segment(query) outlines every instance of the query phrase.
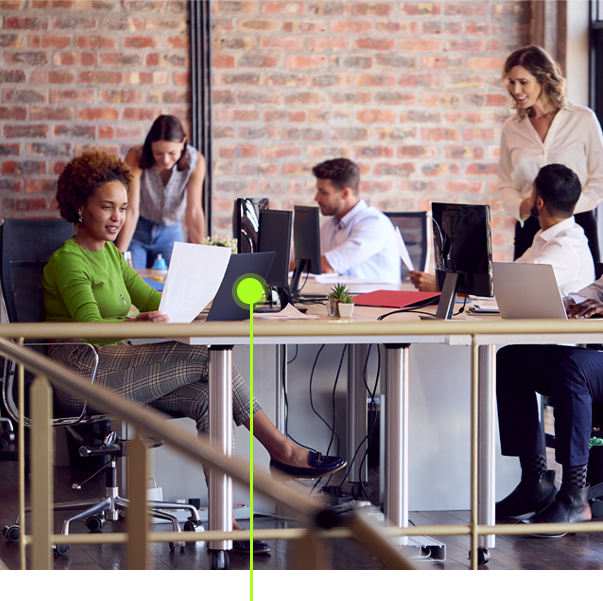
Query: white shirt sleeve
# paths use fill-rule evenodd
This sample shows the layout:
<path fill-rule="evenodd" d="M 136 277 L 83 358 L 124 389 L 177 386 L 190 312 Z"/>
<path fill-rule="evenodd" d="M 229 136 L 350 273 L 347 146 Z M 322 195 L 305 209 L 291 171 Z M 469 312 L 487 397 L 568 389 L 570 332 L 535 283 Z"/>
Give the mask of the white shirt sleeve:
<path fill-rule="evenodd" d="M 575 278 L 576 266 L 579 265 L 580 259 L 575 249 L 567 245 L 564 245 L 555 240 L 553 240 L 545 246 L 539 254 L 531 262 L 535 264 L 547 264 L 553 267 L 559 288 L 563 289 L 574 282 L 575 284 Z"/>
<path fill-rule="evenodd" d="M 582 302 L 587 299 L 592 299 L 596 300 L 603 301 L 603 276 L 588 286 L 575 293 L 570 293 L 570 297 L 574 298 L 574 300 L 578 303 Z"/>
<path fill-rule="evenodd" d="M 513 168 L 510 151 L 507 140 L 507 134 L 503 126 L 499 163 L 498 166 L 498 192 L 503 204 L 503 208 L 507 214 L 515 218 L 516 220 L 521 221 L 521 216 L 519 210 L 520 205 L 523 199 L 519 191 L 515 186 L 513 179 Z"/>
<path fill-rule="evenodd" d="M 591 112 L 586 131 L 586 140 L 585 147 L 587 174 L 587 178 L 586 182 L 583 186 L 581 195 L 576 206 L 574 213 L 578 213 L 593 210 L 603 198 L 603 136 L 599 122 L 595 114 Z"/>

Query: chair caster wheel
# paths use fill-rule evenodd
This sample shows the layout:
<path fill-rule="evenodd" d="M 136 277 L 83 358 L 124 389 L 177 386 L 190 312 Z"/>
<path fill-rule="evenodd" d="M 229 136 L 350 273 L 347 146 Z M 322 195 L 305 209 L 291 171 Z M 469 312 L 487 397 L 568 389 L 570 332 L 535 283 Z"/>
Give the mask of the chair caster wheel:
<path fill-rule="evenodd" d="M 225 551 L 221 550 L 211 551 L 211 570 L 225 570 L 229 569 L 229 553 Z"/>
<path fill-rule="evenodd" d="M 196 521 L 190 518 L 189 517 L 183 526 L 183 530 L 191 532 L 193 531 L 198 532 L 204 532 L 205 530 L 203 526 L 201 521 Z"/>
<path fill-rule="evenodd" d="M 176 548 L 180 548 L 182 552 L 183 550 L 184 552 L 185 543 L 181 541 L 177 541 L 175 542 L 173 541 L 169 543 L 169 547 L 172 552 L 176 550 Z"/>
<path fill-rule="evenodd" d="M 4 535 L 9 541 L 14 542 L 18 542 L 20 538 L 20 525 L 14 525 L 12 526 L 5 526 L 3 530 Z"/>
<path fill-rule="evenodd" d="M 66 544 L 55 545 L 57 546 L 54 549 L 54 554 L 58 556 L 60 556 L 65 555 L 68 551 L 70 547 L 70 545 Z"/>
<path fill-rule="evenodd" d="M 491 555 L 489 549 L 485 548 L 477 548 L 477 561 L 478 565 L 485 565 L 491 559 Z M 471 552 L 469 552 L 469 560 L 471 560 Z"/>
<path fill-rule="evenodd" d="M 105 524 L 105 519 L 97 514 L 92 516 L 88 517 L 86 521 L 86 525 L 90 532 L 100 532 Z"/>

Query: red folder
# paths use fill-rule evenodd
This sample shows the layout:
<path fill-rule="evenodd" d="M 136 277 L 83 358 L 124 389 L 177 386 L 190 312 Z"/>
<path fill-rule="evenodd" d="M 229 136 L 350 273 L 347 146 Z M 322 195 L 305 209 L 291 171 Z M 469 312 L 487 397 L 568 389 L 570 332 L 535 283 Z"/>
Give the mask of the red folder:
<path fill-rule="evenodd" d="M 416 305 L 421 306 L 426 306 L 430 304 L 437 304 L 441 292 L 404 291 L 392 290 L 379 290 L 354 296 L 354 304 L 361 306 L 370 306 L 390 308 L 399 308 L 412 307 Z M 428 303 L 429 298 L 434 302 Z"/>

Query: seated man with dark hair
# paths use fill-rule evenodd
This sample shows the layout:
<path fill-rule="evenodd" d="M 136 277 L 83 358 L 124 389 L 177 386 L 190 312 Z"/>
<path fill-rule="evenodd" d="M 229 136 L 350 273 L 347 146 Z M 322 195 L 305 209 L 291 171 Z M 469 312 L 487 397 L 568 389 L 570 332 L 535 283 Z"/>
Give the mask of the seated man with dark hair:
<path fill-rule="evenodd" d="M 534 238 L 531 246 L 515 263 L 548 264 L 554 268 L 558 286 L 563 296 L 574 290 L 581 289 L 593 281 L 595 276 L 594 264 L 588 241 L 581 226 L 574 221 L 573 212 L 581 193 L 581 185 L 577 176 L 571 169 L 559 164 L 550 164 L 541 168 L 533 185 L 531 214 L 539 220 L 540 229 Z M 411 271 L 411 280 L 418 290 L 436 291 L 435 276 L 417 271 Z"/>
<path fill-rule="evenodd" d="M 571 169 L 559 164 L 550 164 L 540 169 L 533 186 L 533 204 L 530 213 L 539 220 L 540 229 L 534 237 L 531 247 L 514 262 L 524 263 L 549 264 L 553 266 L 558 285 L 563 296 L 574 290 L 580 289 L 592 282 L 595 276 L 593 260 L 583 228 L 574 221 L 573 212 L 581 193 L 581 185 L 577 176 Z"/>
<path fill-rule="evenodd" d="M 502 455 L 519 457 L 522 469 L 521 481 L 512 493 L 496 504 L 496 519 L 528 519 L 531 523 L 578 522 L 592 519 L 588 498 L 589 485 L 586 480 L 592 422 L 593 403 L 603 403 L 603 353 L 588 348 L 550 345 L 514 345 L 501 348 L 497 354 L 497 400 Z M 567 295 L 564 301 L 569 318 L 590 317 L 603 314 L 603 277 L 574 294 L 569 287 L 591 274 L 594 280 L 592 258 L 580 226 L 564 227 L 572 217 L 536 234 L 532 247 L 517 262 L 553 263 L 560 287 Z M 580 185 L 572 171 L 560 165 L 549 165 L 541 169 L 534 186 L 536 199 L 532 213 L 541 220 L 546 215 L 559 218 L 570 214 L 580 193 Z M 540 420 L 536 393 L 550 397 L 554 408 L 556 443 L 556 460 L 563 468 L 561 489 L 557 491 L 554 485 L 555 472 L 547 469 L 544 435 Z M 547 231 L 558 229 L 556 237 L 547 237 Z"/>
<path fill-rule="evenodd" d="M 333 272 L 343 275 L 357 277 L 367 281 L 382 283 L 399 284 L 401 280 L 401 260 L 397 247 L 395 230 L 389 218 L 374 207 L 369 207 L 365 200 L 359 198 L 359 188 L 360 178 L 358 166 L 349 159 L 340 158 L 322 162 L 313 168 L 313 173 L 317 180 L 317 193 L 314 200 L 318 203 L 322 214 L 333 218 L 323 223 L 321 230 L 322 272 L 327 273 Z"/>

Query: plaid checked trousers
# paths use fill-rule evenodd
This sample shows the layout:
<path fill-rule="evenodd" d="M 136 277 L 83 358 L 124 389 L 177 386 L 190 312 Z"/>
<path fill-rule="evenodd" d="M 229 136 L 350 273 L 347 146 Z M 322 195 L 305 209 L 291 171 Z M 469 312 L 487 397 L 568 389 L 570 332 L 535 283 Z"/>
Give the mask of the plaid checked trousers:
<path fill-rule="evenodd" d="M 99 357 L 99 364 L 95 383 L 101 384 L 113 391 L 140 404 L 151 406 L 161 411 L 177 412 L 194 419 L 199 433 L 207 434 L 209 393 L 208 382 L 208 349 L 204 346 L 192 346 L 177 342 L 137 345 L 123 342 L 115 345 L 96 346 Z M 92 350 L 86 345 L 50 345 L 48 355 L 65 367 L 88 379 L 93 372 L 94 358 Z M 233 415 L 236 426 L 240 425 L 250 417 L 249 390 L 241 375 L 233 365 L 232 385 Z M 57 400 L 67 409 L 82 410 L 83 400 L 67 392 L 56 390 Z M 254 399 L 254 413 L 262 408 Z"/>

